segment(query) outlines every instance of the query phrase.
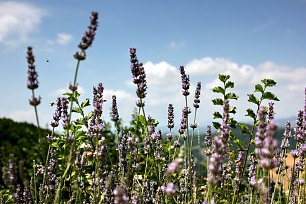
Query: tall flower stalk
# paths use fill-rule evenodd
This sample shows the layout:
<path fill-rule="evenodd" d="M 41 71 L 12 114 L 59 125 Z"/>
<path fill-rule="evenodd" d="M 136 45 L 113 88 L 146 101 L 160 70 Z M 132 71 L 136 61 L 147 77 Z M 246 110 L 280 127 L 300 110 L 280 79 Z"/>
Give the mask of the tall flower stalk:
<path fill-rule="evenodd" d="M 75 93 L 76 93 L 78 84 L 77 83 L 77 79 L 80 63 L 82 61 L 86 59 L 86 50 L 92 45 L 95 38 L 97 27 L 98 29 L 98 13 L 94 11 L 91 14 L 90 19 L 90 23 L 87 30 L 85 32 L 82 37 L 81 41 L 78 46 L 80 50 L 75 53 L 74 56 L 74 57 L 77 61 L 77 63 L 74 75 L 73 83 L 69 85 L 69 89 L 71 90 L 72 94 L 72 98 L 76 98 Z M 74 100 L 72 100 L 70 106 L 70 110 L 68 124 L 70 124 L 72 109 Z"/>
<path fill-rule="evenodd" d="M 41 98 L 40 96 L 38 97 L 35 96 L 35 92 L 34 90 L 38 88 L 39 84 L 38 79 L 38 74 L 37 74 L 34 62 L 35 62 L 35 58 L 33 52 L 33 48 L 29 46 L 27 49 L 27 55 L 28 69 L 27 74 L 28 72 L 28 78 L 27 85 L 28 89 L 30 89 L 32 93 L 32 96 L 30 100 L 29 98 L 29 104 L 34 107 L 36 119 L 37 126 L 39 131 L 40 126 L 39 124 L 39 120 L 37 107 L 41 102 Z"/>
<path fill-rule="evenodd" d="M 146 96 L 147 85 L 146 76 L 145 70 L 142 63 L 139 62 L 136 53 L 136 48 L 130 48 L 130 53 L 131 71 L 133 79 L 133 83 L 137 86 L 136 93 L 137 96 L 139 100 L 136 103 L 136 104 L 139 109 L 138 113 L 139 115 L 142 109 L 143 116 L 146 118 L 144 108 L 145 104 L 144 99 Z"/>

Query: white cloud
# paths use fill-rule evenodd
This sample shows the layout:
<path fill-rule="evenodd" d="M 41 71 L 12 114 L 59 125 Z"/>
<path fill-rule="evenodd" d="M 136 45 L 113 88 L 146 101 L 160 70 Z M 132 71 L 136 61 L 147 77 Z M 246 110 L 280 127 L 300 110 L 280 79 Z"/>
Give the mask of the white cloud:
<path fill-rule="evenodd" d="M 105 106 L 106 104 L 105 110 L 107 111 L 104 115 L 107 121 L 108 119 L 108 122 L 110 118 L 109 115 L 110 115 L 109 112 L 111 108 L 112 100 L 112 96 L 115 95 L 116 95 L 116 97 L 118 109 L 119 116 L 123 118 L 125 122 L 129 122 L 130 118 L 131 120 L 131 115 L 133 112 L 134 107 L 136 107 L 135 102 L 136 99 L 129 93 L 122 90 L 117 90 L 105 89 L 103 93 L 104 94 L 104 98 L 106 101 Z"/>
<path fill-rule="evenodd" d="M 65 33 L 59 33 L 57 36 L 56 42 L 61 45 L 65 45 L 71 41 L 72 37 L 72 35 Z"/>
<path fill-rule="evenodd" d="M 171 41 L 171 42 L 167 44 L 167 47 L 173 49 L 179 49 L 184 48 L 186 44 L 185 43 L 181 41 L 179 42 L 175 41 Z"/>
<path fill-rule="evenodd" d="M 45 12 L 41 9 L 31 5 L 19 2 L 12 1 L 0 2 L 0 43 L 10 46 L 15 46 L 19 43 L 26 41 L 31 33 L 37 30 L 37 28 L 41 22 L 41 19 Z"/>
<path fill-rule="evenodd" d="M 254 85 L 261 82 L 262 79 L 267 78 L 273 79 L 277 82 L 277 86 L 269 90 L 276 93 L 281 102 L 276 102 L 275 108 L 278 117 L 289 117 L 295 115 L 298 110 L 303 108 L 304 88 L 306 84 L 305 78 L 306 74 L 306 67 L 298 67 L 294 68 L 289 66 L 280 65 L 273 62 L 268 61 L 261 64 L 256 67 L 249 65 L 240 65 L 230 60 L 217 58 L 204 58 L 194 60 L 186 66 L 186 72 L 190 74 L 191 78 L 201 76 L 207 80 L 206 87 L 211 89 L 213 87 L 220 84 L 219 80 L 217 78 L 217 74 L 228 74 L 231 76 L 231 80 L 235 82 L 235 87 L 233 90 L 240 96 L 240 100 L 236 105 L 240 107 L 240 111 L 243 111 L 250 105 L 247 101 L 247 93 L 252 93 L 254 90 Z M 212 76 L 214 76 L 213 81 L 208 78 Z M 244 112 L 240 114 L 243 116 Z"/>
<path fill-rule="evenodd" d="M 213 58 L 208 57 L 200 59 L 194 59 L 185 66 L 185 71 L 190 77 L 191 83 L 189 101 L 191 106 L 193 98 L 196 81 L 198 80 L 202 81 L 202 90 L 200 110 L 198 117 L 200 121 L 205 121 L 207 122 L 212 120 L 212 113 L 217 110 L 220 110 L 213 106 L 211 99 L 219 96 L 211 91 L 214 86 L 221 85 L 218 79 L 218 74 L 227 74 L 231 76 L 231 80 L 235 83 L 235 87 L 231 90 L 239 95 L 239 101 L 231 101 L 232 105 L 238 106 L 237 120 L 245 120 L 245 110 L 248 108 L 255 108 L 254 105 L 248 102 L 247 94 L 253 93 L 255 84 L 260 83 L 262 79 L 267 78 L 273 79 L 277 82 L 277 86 L 268 89 L 276 94 L 281 102 L 275 102 L 275 106 L 276 118 L 283 118 L 295 116 L 298 110 L 303 109 L 304 99 L 304 88 L 306 84 L 305 78 L 306 74 L 306 67 L 293 67 L 281 65 L 268 61 L 257 66 L 253 66 L 245 64 L 241 65 L 228 59 L 220 58 Z M 178 119 L 181 115 L 180 111 L 185 102 L 181 92 L 181 86 L 179 68 L 172 65 L 166 62 L 155 63 L 147 61 L 144 65 L 147 76 L 148 92 L 146 99 L 146 108 L 149 114 L 153 112 L 155 116 L 162 117 L 159 120 L 166 122 L 167 107 L 169 103 L 173 103 L 176 110 L 176 116 Z M 267 101 L 262 105 L 267 105 Z"/>
<path fill-rule="evenodd" d="M 66 88 L 60 88 L 56 90 L 49 94 L 50 96 L 61 97 L 64 93 L 71 92 L 68 87 L 64 87 Z M 84 95 L 86 92 L 84 88 L 82 86 L 78 85 L 78 90 L 77 88 L 78 93 L 81 93 L 79 94 Z"/>
<path fill-rule="evenodd" d="M 170 84 L 177 83 L 179 80 L 179 74 L 177 68 L 164 61 L 154 64 L 155 63 L 149 61 L 144 64 L 145 71 L 147 75 L 147 80 L 149 85 L 157 86 L 167 88 L 165 85 L 169 86 Z"/>
<path fill-rule="evenodd" d="M 14 120 L 14 121 L 23 122 L 29 122 L 35 124 L 36 124 L 35 115 L 34 110 L 33 109 L 30 109 L 26 110 L 17 110 L 10 113 L 9 113 L 8 117 Z"/>

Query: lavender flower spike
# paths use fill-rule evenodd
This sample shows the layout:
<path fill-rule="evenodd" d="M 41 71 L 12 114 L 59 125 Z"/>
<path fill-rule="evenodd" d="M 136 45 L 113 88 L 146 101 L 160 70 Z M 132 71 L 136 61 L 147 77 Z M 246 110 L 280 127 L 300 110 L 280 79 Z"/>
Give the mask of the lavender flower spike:
<path fill-rule="evenodd" d="M 190 94 L 189 92 L 190 82 L 189 75 L 186 75 L 184 68 L 184 66 L 180 66 L 181 79 L 182 83 L 182 93 L 184 96 L 188 96 Z"/>
<path fill-rule="evenodd" d="M 195 92 L 195 96 L 193 105 L 195 108 L 199 108 L 200 99 L 198 98 L 200 98 L 201 88 L 201 82 L 197 82 L 197 84 Z"/>
<path fill-rule="evenodd" d="M 91 15 L 90 20 L 90 24 L 84 34 L 78 46 L 81 50 L 80 52 L 76 52 L 74 55 L 74 58 L 78 60 L 85 60 L 86 56 L 86 52 L 85 52 L 92 44 L 94 40 L 96 32 L 98 25 L 98 13 L 96 12 L 92 12 Z"/>
<path fill-rule="evenodd" d="M 170 129 L 172 129 L 174 126 L 174 109 L 172 104 L 169 104 L 168 109 L 168 123 L 167 127 Z"/>
<path fill-rule="evenodd" d="M 118 112 L 117 103 L 116 97 L 114 94 L 112 97 L 112 121 L 117 122 L 119 120 L 119 116 Z"/>
<path fill-rule="evenodd" d="M 41 97 L 35 97 L 34 93 L 34 89 L 37 89 L 38 87 L 38 75 L 36 71 L 34 61 L 35 63 L 35 58 L 33 54 L 33 48 L 29 46 L 27 49 L 27 56 L 28 68 L 28 72 L 27 70 L 28 76 L 27 86 L 31 91 L 32 89 L 32 97 L 33 98 L 29 99 L 30 106 L 31 105 L 35 107 L 39 105 L 41 101 Z"/>
<path fill-rule="evenodd" d="M 139 62 L 136 55 L 136 48 L 130 48 L 130 54 L 131 70 L 133 78 L 133 83 L 138 86 L 137 87 L 136 93 L 139 100 L 136 104 L 139 107 L 144 107 L 145 105 L 142 99 L 144 99 L 146 96 L 147 84 L 145 70 L 142 63 L 139 63 Z"/>
<path fill-rule="evenodd" d="M 38 88 L 38 75 L 36 71 L 35 66 L 34 64 L 35 60 L 32 49 L 32 47 L 28 47 L 27 49 L 27 53 L 28 71 L 28 78 L 27 87 L 32 90 Z"/>

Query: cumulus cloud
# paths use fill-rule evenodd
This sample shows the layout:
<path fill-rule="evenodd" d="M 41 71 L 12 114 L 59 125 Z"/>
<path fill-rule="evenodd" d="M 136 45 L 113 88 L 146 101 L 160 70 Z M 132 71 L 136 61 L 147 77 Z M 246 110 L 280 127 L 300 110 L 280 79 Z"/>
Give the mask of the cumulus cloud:
<path fill-rule="evenodd" d="M 57 36 L 56 42 L 61 45 L 65 45 L 71 41 L 72 37 L 72 35 L 65 33 L 59 33 Z"/>
<path fill-rule="evenodd" d="M 180 42 L 174 41 L 172 41 L 168 43 L 167 46 L 168 48 L 175 49 L 180 49 L 185 47 L 185 43 L 181 41 Z"/>
<path fill-rule="evenodd" d="M 124 119 L 125 122 L 128 122 L 129 119 L 131 119 L 131 115 L 135 106 L 135 100 L 132 95 L 128 92 L 121 90 L 119 90 L 105 89 L 103 93 L 104 95 L 104 99 L 106 100 L 105 107 L 104 111 L 105 109 L 108 113 L 111 110 L 112 96 L 115 95 L 117 100 L 117 104 L 118 108 L 119 116 Z M 109 122 L 110 117 L 108 116 L 111 115 L 107 113 L 103 115 L 107 117 L 105 117 Z"/>
<path fill-rule="evenodd" d="M 204 57 L 206 58 L 193 60 L 185 66 L 186 73 L 190 75 L 191 84 L 189 100 L 191 107 L 196 82 L 201 80 L 202 86 L 201 105 L 199 115 L 199 120 L 202 121 L 212 120 L 212 113 L 219 107 L 214 107 L 211 100 L 218 96 L 210 90 L 215 86 L 221 85 L 218 79 L 218 74 L 227 74 L 231 76 L 231 80 L 236 84 L 232 91 L 238 94 L 240 100 L 231 103 L 238 107 L 237 120 L 245 120 L 245 110 L 248 108 L 254 108 L 254 106 L 248 102 L 247 94 L 254 93 L 254 88 L 255 84 L 260 83 L 262 79 L 267 78 L 273 79 L 277 82 L 277 86 L 269 89 L 277 95 L 281 102 L 275 102 L 276 118 L 283 118 L 295 116 L 298 110 L 303 108 L 304 100 L 304 88 L 306 84 L 305 78 L 306 74 L 306 67 L 293 67 L 281 65 L 270 61 L 264 62 L 256 66 L 245 64 L 239 64 L 229 59 Z M 148 62 L 144 64 L 145 70 L 147 75 L 148 87 L 148 93 L 146 99 L 146 109 L 158 116 L 160 120 L 166 122 L 167 107 L 169 103 L 173 103 L 176 108 L 177 117 L 180 117 L 180 112 L 185 103 L 184 99 L 181 95 L 181 86 L 179 68 L 164 61 L 159 63 Z M 267 105 L 267 100 L 264 105 Z"/>
<path fill-rule="evenodd" d="M 27 109 L 29 110 L 17 110 L 10 113 L 9 113 L 8 117 L 14 120 L 14 121 L 23 122 L 29 122 L 34 124 L 36 123 L 34 111 L 31 109 Z"/>
<path fill-rule="evenodd" d="M 64 93 L 71 92 L 69 89 L 70 88 L 64 87 L 66 88 L 60 88 L 54 91 L 50 94 L 49 95 L 57 97 L 62 96 Z M 82 95 L 84 95 L 86 92 L 84 88 L 82 86 L 78 85 L 78 87 L 77 91 Z"/>
<path fill-rule="evenodd" d="M 37 29 L 45 12 L 41 9 L 32 5 L 24 3 L 12 1 L 6 1 L 0 3 L 0 43 L 6 45 L 11 46 L 15 46 L 19 43 L 27 41 L 29 35 Z"/>

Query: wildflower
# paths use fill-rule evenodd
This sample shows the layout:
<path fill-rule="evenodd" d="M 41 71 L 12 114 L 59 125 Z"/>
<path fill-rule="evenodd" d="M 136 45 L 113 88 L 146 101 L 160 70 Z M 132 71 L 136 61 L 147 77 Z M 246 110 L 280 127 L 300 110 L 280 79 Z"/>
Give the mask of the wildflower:
<path fill-rule="evenodd" d="M 85 60 L 86 56 L 86 52 L 85 52 L 92 44 L 94 40 L 96 32 L 98 25 L 98 13 L 96 12 L 92 12 L 91 15 L 90 20 L 90 24 L 88 27 L 87 32 L 86 30 L 78 46 L 81 50 L 80 52 L 76 52 L 74 55 L 74 58 L 78 60 Z"/>
<path fill-rule="evenodd" d="M 27 55 L 28 69 L 27 71 L 28 75 L 27 86 L 31 91 L 32 89 L 32 97 L 33 98 L 29 99 L 30 106 L 31 105 L 35 107 L 39 105 L 41 101 L 41 97 L 35 97 L 34 92 L 34 90 L 38 88 L 38 75 L 36 71 L 34 61 L 35 63 L 35 58 L 33 54 L 33 49 L 32 47 L 28 47 L 27 50 Z"/>
<path fill-rule="evenodd" d="M 226 143 L 229 137 L 229 101 L 227 100 L 225 100 L 223 106 L 223 114 L 221 128 L 220 132 L 220 136 L 222 139 L 224 143 Z"/>
<path fill-rule="evenodd" d="M 265 122 L 266 116 L 266 112 L 264 107 L 262 105 L 259 109 L 258 113 L 258 117 L 259 123 L 258 128 L 256 133 L 255 144 L 255 152 L 257 157 L 258 157 L 259 159 L 261 150 L 263 147 L 263 142 L 265 138 L 266 124 L 266 120 Z"/>
<path fill-rule="evenodd" d="M 173 144 L 174 147 L 179 148 L 181 146 L 178 140 L 175 140 Z"/>
<path fill-rule="evenodd" d="M 241 182 L 241 178 L 240 178 L 243 162 L 243 151 L 239 151 L 237 159 L 235 162 L 236 162 L 235 176 L 234 181 L 236 185 L 237 185 Z M 235 186 L 237 187 L 239 186 Z"/>
<path fill-rule="evenodd" d="M 198 124 L 197 123 L 194 123 L 190 124 L 190 126 L 193 130 L 194 129 L 198 127 Z"/>
<path fill-rule="evenodd" d="M 112 97 L 112 121 L 117 122 L 119 120 L 119 116 L 117 106 L 116 96 L 114 94 Z"/>
<path fill-rule="evenodd" d="M 177 186 L 173 183 L 171 182 L 166 185 L 164 185 L 161 187 L 162 191 L 164 191 L 167 195 L 172 196 L 176 193 L 177 189 Z"/>
<path fill-rule="evenodd" d="M 113 193 L 115 197 L 114 203 L 117 204 L 123 204 L 128 203 L 128 199 L 129 200 L 125 192 L 125 190 L 123 186 L 119 186 L 115 188 L 113 192 Z"/>
<path fill-rule="evenodd" d="M 68 103 L 69 103 L 67 98 L 63 97 L 61 99 L 61 105 L 62 115 L 62 119 L 63 125 L 62 123 L 63 129 L 66 129 L 66 131 L 69 127 L 69 120 L 68 107 Z"/>
<path fill-rule="evenodd" d="M 210 156 L 213 152 L 212 145 L 211 130 L 211 126 L 207 126 L 207 128 L 205 138 L 205 143 L 206 149 L 205 147 L 204 153 L 207 155 L 205 156 Z"/>
<path fill-rule="evenodd" d="M 146 96 L 147 84 L 145 71 L 142 63 L 139 63 L 136 54 L 136 48 L 130 48 L 130 56 L 131 66 L 131 70 L 133 77 L 133 81 L 137 86 L 136 94 L 139 99 L 141 99 L 135 104 L 139 107 L 144 107 L 145 105 L 143 101 L 141 100 L 144 99 Z"/>
<path fill-rule="evenodd" d="M 13 154 L 10 154 L 9 156 L 9 160 L 7 165 L 3 172 L 4 172 L 3 179 L 4 180 L 6 185 L 10 187 L 9 188 L 13 189 L 17 181 L 16 174 L 17 172 Z"/>
<path fill-rule="evenodd" d="M 73 84 L 70 83 L 69 86 L 69 90 L 72 90 L 70 91 L 75 92 L 77 90 L 78 86 L 78 84 L 73 85 Z"/>
<path fill-rule="evenodd" d="M 200 98 L 201 88 L 201 82 L 197 82 L 197 84 L 195 92 L 195 96 L 193 105 L 196 109 L 199 108 L 200 99 L 198 98 Z"/>
<path fill-rule="evenodd" d="M 289 142 L 289 138 L 291 138 L 292 137 L 291 132 L 291 125 L 289 121 L 288 121 L 285 126 L 285 128 L 284 137 L 282 139 L 280 148 L 284 150 L 288 149 L 289 145 L 290 145 Z"/>
<path fill-rule="evenodd" d="M 181 162 L 182 164 L 182 159 L 180 158 L 176 158 L 173 162 L 169 164 L 167 169 L 166 171 L 167 175 L 170 175 L 175 173 L 178 172 Z"/>
<path fill-rule="evenodd" d="M 182 93 L 184 96 L 188 96 L 190 94 L 189 92 L 190 82 L 189 75 L 186 75 L 184 68 L 184 66 L 180 66 L 179 70 L 180 68 L 180 70 L 182 85 Z"/>
<path fill-rule="evenodd" d="M 53 116 L 53 120 L 50 125 L 53 127 L 53 128 L 58 126 L 59 125 L 59 121 L 61 117 L 62 112 L 61 99 L 62 98 L 57 98 L 56 105 L 56 110 Z"/>
<path fill-rule="evenodd" d="M 170 133 L 167 133 L 167 138 L 171 141 L 173 139 L 174 135 L 172 132 L 168 132 Z"/>
<path fill-rule="evenodd" d="M 276 151 L 277 140 L 275 139 L 274 138 L 277 127 L 276 122 L 273 120 L 271 120 L 268 125 L 267 127 L 266 134 L 265 132 L 266 137 L 264 140 L 263 146 L 261 150 L 260 157 L 261 162 L 261 166 L 266 170 L 273 169 L 271 168 L 275 167 L 275 162 L 273 161 Z"/>
<path fill-rule="evenodd" d="M 181 135 L 184 134 L 184 133 L 187 128 L 187 119 L 189 112 L 190 114 L 188 107 L 184 107 L 182 110 L 182 116 L 180 125 L 179 132 Z M 185 136 L 184 139 L 186 139 Z"/>
<path fill-rule="evenodd" d="M 269 104 L 268 109 L 268 122 L 274 119 L 275 112 L 274 111 L 274 106 L 273 108 L 274 104 L 273 102 L 269 102 L 268 106 Z"/>
<path fill-rule="evenodd" d="M 34 90 L 34 89 L 38 88 L 38 75 L 36 71 L 35 66 L 34 64 L 35 60 L 33 53 L 33 49 L 32 47 L 28 47 L 27 49 L 27 53 L 28 71 L 28 77 L 27 86 L 30 90 Z"/>
<path fill-rule="evenodd" d="M 94 108 L 92 117 L 91 117 L 89 125 L 89 130 L 88 130 L 90 137 L 97 137 L 101 140 L 103 128 L 102 115 L 102 106 L 104 102 L 103 95 L 104 88 L 102 84 L 103 83 L 99 83 L 97 87 L 93 87 L 93 104 Z"/>
<path fill-rule="evenodd" d="M 250 158 L 250 165 L 249 170 L 248 181 L 250 182 L 251 186 L 255 186 L 257 182 L 256 181 L 255 175 L 256 167 L 257 161 L 256 163 L 255 156 L 252 154 Z"/>
<path fill-rule="evenodd" d="M 167 127 L 170 129 L 172 129 L 174 126 L 174 109 L 172 104 L 169 104 L 168 109 L 168 123 Z"/>

